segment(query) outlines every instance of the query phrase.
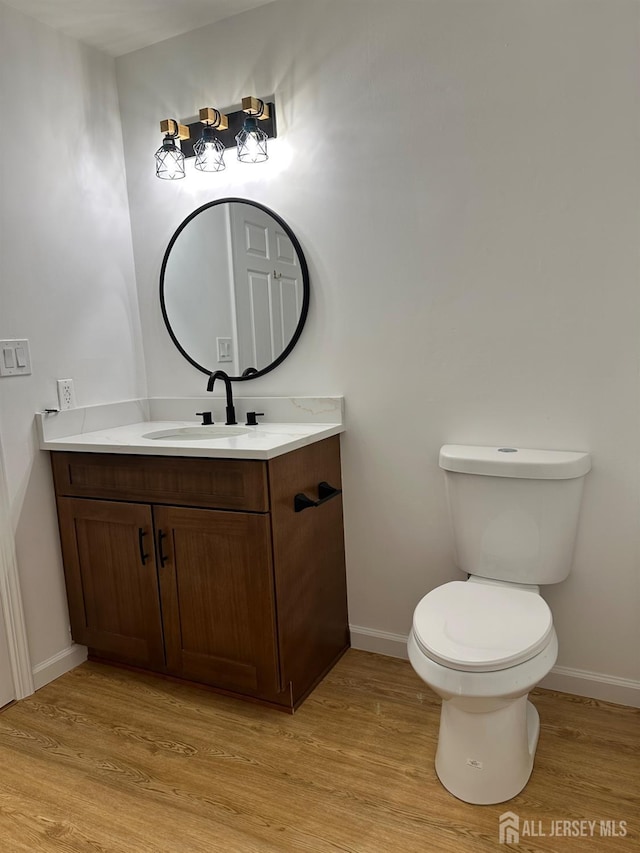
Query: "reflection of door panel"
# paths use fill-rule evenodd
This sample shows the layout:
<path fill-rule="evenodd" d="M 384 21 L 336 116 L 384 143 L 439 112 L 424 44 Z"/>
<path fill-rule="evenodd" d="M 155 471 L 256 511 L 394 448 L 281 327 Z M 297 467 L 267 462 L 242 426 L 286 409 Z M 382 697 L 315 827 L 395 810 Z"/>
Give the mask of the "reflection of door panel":
<path fill-rule="evenodd" d="M 232 237 L 239 366 L 240 373 L 249 367 L 264 368 L 279 356 L 291 339 L 297 326 L 302 305 L 302 278 L 294 246 L 283 228 L 261 209 L 235 205 L 232 209 L 231 233 Z"/>
<path fill-rule="evenodd" d="M 280 328 L 279 353 L 283 350 L 292 338 L 299 320 L 301 309 L 301 292 L 300 281 L 283 275 L 277 282 L 279 291 L 277 300 L 280 310 L 279 324 Z"/>
<path fill-rule="evenodd" d="M 248 269 L 243 272 L 240 297 L 244 311 L 238 319 L 240 346 L 240 372 L 251 366 L 259 367 L 271 363 L 273 357 L 271 307 L 269 295 L 272 280 L 268 273 Z M 235 302 L 238 304 L 238 293 Z"/>

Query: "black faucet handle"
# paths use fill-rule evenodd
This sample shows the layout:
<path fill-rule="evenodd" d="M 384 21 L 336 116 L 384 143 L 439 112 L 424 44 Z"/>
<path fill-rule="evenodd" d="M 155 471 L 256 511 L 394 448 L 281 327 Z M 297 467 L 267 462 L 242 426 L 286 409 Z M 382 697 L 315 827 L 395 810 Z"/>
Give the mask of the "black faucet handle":
<path fill-rule="evenodd" d="M 264 413 L 252 411 L 247 413 L 246 418 L 246 425 L 253 426 L 258 425 L 257 417 L 264 416 Z"/>
<path fill-rule="evenodd" d="M 196 416 L 200 416 L 203 418 L 202 425 L 213 425 L 214 421 L 213 420 L 211 410 L 206 412 L 195 412 Z"/>

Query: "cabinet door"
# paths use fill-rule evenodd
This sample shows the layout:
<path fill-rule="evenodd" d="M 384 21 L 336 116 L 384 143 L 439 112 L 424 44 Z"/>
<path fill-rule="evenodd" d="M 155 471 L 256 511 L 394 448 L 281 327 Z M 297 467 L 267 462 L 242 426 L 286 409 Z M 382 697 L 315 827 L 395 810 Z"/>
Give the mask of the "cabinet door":
<path fill-rule="evenodd" d="M 164 670 L 164 653 L 156 566 L 155 562 L 151 511 L 150 506 L 73 498 L 58 498 L 58 511 L 73 639 L 114 660 Z"/>
<path fill-rule="evenodd" d="M 173 674 L 205 683 L 253 695 L 273 695 L 278 689 L 270 525 L 268 515 L 168 507 L 153 507 L 158 550 L 160 584 L 168 670 Z"/>

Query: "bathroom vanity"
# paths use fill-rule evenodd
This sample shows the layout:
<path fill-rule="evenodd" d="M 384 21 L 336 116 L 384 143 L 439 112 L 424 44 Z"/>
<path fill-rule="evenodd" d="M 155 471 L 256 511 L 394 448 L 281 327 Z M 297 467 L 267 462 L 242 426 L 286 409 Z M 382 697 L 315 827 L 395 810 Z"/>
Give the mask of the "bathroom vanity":
<path fill-rule="evenodd" d="M 41 448 L 51 452 L 72 638 L 89 649 L 89 657 L 208 685 L 213 689 L 288 710 L 296 708 L 349 646 L 342 509 L 339 435 L 343 430 L 343 398 L 242 398 L 233 404 L 231 382 L 246 384 L 276 368 L 293 350 L 305 324 L 310 296 L 308 267 L 299 241 L 282 217 L 255 201 L 232 198 L 215 200 L 193 211 L 178 227 L 166 249 L 160 273 L 160 307 L 170 339 L 190 365 L 209 377 L 208 392 L 220 378 L 226 387 L 226 424 L 221 424 L 221 400 L 215 397 L 134 400 L 62 411 L 48 409 L 36 415 Z M 191 270 L 207 268 L 216 274 L 193 276 Z"/>
<path fill-rule="evenodd" d="M 245 436 L 214 440 L 182 438 L 172 443 L 172 433 L 153 441 L 158 423 L 146 423 L 47 439 L 45 425 L 40 447 L 53 451 L 51 457 L 73 640 L 89 647 L 89 657 L 205 684 L 216 690 L 288 710 L 295 709 L 349 646 L 342 511 L 339 425 L 283 425 L 261 424 Z"/>

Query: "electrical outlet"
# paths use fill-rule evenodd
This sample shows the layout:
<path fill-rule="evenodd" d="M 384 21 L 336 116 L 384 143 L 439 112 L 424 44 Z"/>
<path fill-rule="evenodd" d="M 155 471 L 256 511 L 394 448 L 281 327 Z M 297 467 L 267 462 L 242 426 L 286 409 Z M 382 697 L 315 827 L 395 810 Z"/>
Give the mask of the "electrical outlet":
<path fill-rule="evenodd" d="M 75 395 L 73 387 L 73 379 L 62 379 L 57 381 L 57 387 L 59 406 L 61 411 L 72 409 L 76 407 Z"/>

